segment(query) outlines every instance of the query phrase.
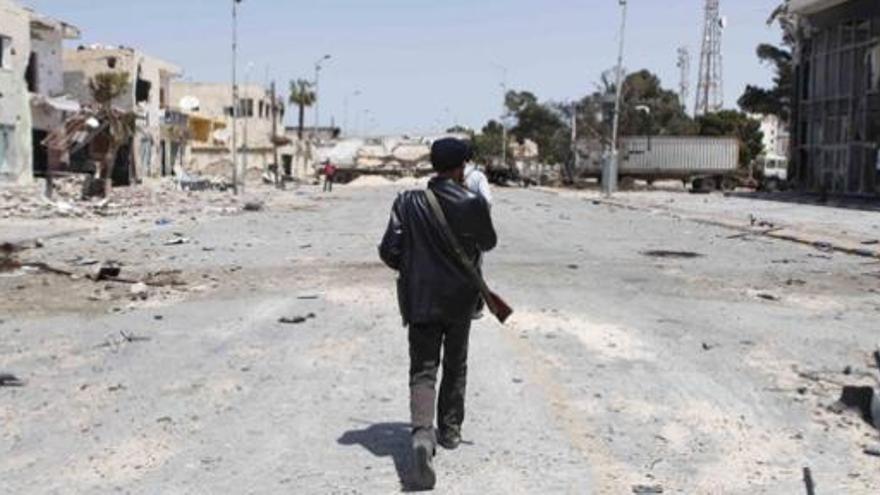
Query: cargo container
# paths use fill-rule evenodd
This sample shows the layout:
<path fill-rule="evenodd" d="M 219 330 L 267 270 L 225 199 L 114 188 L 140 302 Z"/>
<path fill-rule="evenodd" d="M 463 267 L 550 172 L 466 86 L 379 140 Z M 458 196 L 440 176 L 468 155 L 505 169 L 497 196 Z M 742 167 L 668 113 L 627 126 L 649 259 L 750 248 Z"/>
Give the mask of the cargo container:
<path fill-rule="evenodd" d="M 740 145 L 738 139 L 725 137 L 632 136 L 621 139 L 620 148 L 619 176 L 621 181 L 640 179 L 650 183 L 660 180 L 679 180 L 691 184 L 696 189 L 732 189 L 740 184 L 735 174 L 738 170 Z M 579 172 L 578 176 L 600 178 L 603 159 L 597 156 L 595 146 L 587 146 L 584 150 L 589 149 L 586 156 L 581 153 L 583 167 Z"/>

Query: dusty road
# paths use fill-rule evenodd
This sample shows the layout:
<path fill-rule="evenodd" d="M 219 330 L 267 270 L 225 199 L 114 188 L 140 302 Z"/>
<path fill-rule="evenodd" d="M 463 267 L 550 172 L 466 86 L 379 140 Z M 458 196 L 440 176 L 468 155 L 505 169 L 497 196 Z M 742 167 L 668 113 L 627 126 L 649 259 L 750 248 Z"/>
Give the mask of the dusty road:
<path fill-rule="evenodd" d="M 328 197 L 309 189 L 261 212 L 201 218 L 173 215 L 171 223 L 108 221 L 97 233 L 51 240 L 22 256 L 87 271 L 86 258 L 121 261 L 124 274 L 177 270 L 185 286 L 133 291 L 127 286 L 22 271 L 0 275 L 0 371 L 13 372 L 28 382 L 21 388 L 0 388 L 0 493 L 256 493 L 395 493 L 407 479 L 407 342 L 396 312 L 392 273 L 379 264 L 375 250 L 396 187 L 348 188 Z M 501 243 L 486 263 L 488 276 L 518 311 L 507 328 L 483 319 L 473 332 L 465 446 L 438 456 L 439 494 L 631 493 L 634 485 L 661 485 L 668 494 L 803 494 L 802 467 L 811 466 L 820 493 L 874 494 L 880 492 L 880 459 L 863 454 L 863 448 L 877 444 L 877 434 L 853 415 L 837 415 L 826 409 L 840 394 L 840 383 L 872 383 L 869 353 L 880 340 L 880 265 L 867 259 L 825 252 L 777 240 L 732 236 L 728 230 L 536 191 L 499 190 L 495 212 Z M 646 257 L 648 250 L 691 251 L 696 258 Z M 305 317 L 299 324 L 278 323 L 281 317 Z"/>

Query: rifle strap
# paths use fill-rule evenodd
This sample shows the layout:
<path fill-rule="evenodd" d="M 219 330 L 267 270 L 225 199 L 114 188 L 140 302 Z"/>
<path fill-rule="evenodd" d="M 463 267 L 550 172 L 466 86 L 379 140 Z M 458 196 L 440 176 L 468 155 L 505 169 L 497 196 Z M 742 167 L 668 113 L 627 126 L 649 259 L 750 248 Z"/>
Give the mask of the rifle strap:
<path fill-rule="evenodd" d="M 495 314 L 495 302 L 490 289 L 477 269 L 469 259 L 467 255 L 449 224 L 436 195 L 430 188 L 426 188 L 426 197 L 436 219 L 440 225 L 442 231 L 458 262 L 465 270 L 472 280 L 477 286 L 483 298 L 491 311 Z"/>

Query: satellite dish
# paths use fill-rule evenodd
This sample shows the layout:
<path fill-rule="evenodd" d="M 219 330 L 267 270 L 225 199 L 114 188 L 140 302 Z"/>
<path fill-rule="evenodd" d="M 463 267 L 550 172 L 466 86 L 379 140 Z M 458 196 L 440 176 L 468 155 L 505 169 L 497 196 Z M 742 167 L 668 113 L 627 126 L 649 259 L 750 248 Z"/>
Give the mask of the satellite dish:
<path fill-rule="evenodd" d="M 185 96 L 180 99 L 179 105 L 182 110 L 188 112 L 196 111 L 200 108 L 200 103 L 199 99 L 193 96 Z"/>
<path fill-rule="evenodd" d="M 728 18 L 725 16 L 723 16 L 719 18 L 719 25 L 722 29 L 726 29 L 726 28 L 728 25 Z"/>
<path fill-rule="evenodd" d="M 214 141 L 226 144 L 230 141 L 230 131 L 226 129 L 217 129 L 212 134 L 212 138 Z"/>

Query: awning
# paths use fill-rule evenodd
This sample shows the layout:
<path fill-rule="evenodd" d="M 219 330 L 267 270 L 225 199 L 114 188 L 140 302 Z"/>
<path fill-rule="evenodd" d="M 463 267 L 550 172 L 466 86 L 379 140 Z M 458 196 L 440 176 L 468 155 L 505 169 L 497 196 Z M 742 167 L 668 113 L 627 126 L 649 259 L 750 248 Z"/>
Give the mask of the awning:
<path fill-rule="evenodd" d="M 79 112 L 81 110 L 81 106 L 79 102 L 70 98 L 69 96 L 65 95 L 57 97 L 48 97 L 40 95 L 35 97 L 31 102 L 35 105 L 45 106 L 62 112 L 75 113 Z"/>

